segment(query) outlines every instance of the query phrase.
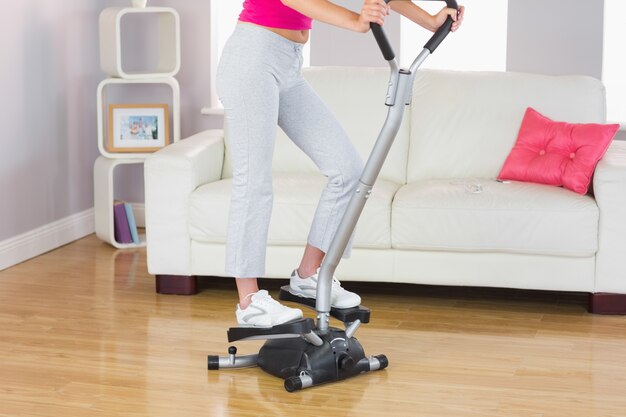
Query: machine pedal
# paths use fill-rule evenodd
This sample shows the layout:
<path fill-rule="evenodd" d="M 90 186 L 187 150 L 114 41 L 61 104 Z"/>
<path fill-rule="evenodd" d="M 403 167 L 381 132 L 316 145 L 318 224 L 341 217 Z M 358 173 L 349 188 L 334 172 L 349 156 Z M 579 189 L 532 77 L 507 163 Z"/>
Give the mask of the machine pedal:
<path fill-rule="evenodd" d="M 275 326 L 266 328 L 258 327 L 233 327 L 228 329 L 227 336 L 229 342 L 233 342 L 241 340 L 266 339 L 291 338 L 310 333 L 315 327 L 313 319 L 308 318 L 301 319 Z"/>
<path fill-rule="evenodd" d="M 357 306 L 357 307 L 342 309 L 331 307 L 330 315 L 345 323 L 350 323 L 359 320 L 364 324 L 370 322 L 370 309 L 363 306 Z M 286 285 L 280 288 L 279 299 L 281 300 L 294 302 L 315 309 L 316 305 L 316 300 L 311 298 L 303 297 L 292 294 L 289 290 L 289 286 Z"/>

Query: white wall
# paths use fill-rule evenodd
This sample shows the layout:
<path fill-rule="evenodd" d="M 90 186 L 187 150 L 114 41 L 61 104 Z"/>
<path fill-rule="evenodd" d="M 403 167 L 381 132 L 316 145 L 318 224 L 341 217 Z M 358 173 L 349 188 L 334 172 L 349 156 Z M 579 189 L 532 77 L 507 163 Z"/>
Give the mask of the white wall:
<path fill-rule="evenodd" d="M 623 17 L 626 13 L 626 2 L 623 0 L 605 0 L 604 21 L 603 68 L 603 80 L 607 88 L 607 119 L 613 121 L 619 121 L 626 126 L 626 79 L 624 75 L 626 72 L 626 57 L 624 53 L 624 41 L 626 38 L 626 25 L 624 24 Z"/>

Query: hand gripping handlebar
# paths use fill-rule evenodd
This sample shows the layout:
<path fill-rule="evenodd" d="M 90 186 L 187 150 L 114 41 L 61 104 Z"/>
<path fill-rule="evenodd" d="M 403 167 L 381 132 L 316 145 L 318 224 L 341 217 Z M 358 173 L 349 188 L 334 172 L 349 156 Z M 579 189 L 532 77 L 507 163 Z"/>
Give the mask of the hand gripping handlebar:
<path fill-rule="evenodd" d="M 384 56 L 385 60 L 390 61 L 395 58 L 395 54 L 383 29 L 381 26 L 375 23 L 371 23 L 370 26 L 376 40 Z M 452 17 L 448 16 L 447 20 L 444 23 L 435 33 L 425 45 L 424 48 L 428 49 L 432 54 L 449 33 L 453 22 Z M 458 5 L 456 0 L 445 0 L 447 7 L 457 9 L 458 11 Z M 393 0 L 384 0 L 388 3 Z M 407 0 L 395 0 L 398 1 L 409 1 Z M 422 0 L 425 1 L 434 1 L 432 0 Z"/>

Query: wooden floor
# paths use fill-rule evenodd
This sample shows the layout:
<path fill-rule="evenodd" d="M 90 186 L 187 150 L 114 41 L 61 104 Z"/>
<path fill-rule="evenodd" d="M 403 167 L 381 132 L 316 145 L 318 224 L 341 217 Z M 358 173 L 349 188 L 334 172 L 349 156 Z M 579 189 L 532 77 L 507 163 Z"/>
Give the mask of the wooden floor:
<path fill-rule="evenodd" d="M 284 391 L 282 381 L 257 369 L 206 371 L 206 354 L 226 354 L 226 328 L 234 324 L 235 291 L 232 280 L 204 278 L 200 294 L 190 297 L 157 295 L 145 265 L 145 251 L 117 251 L 91 236 L 0 273 L 0 416 L 151 416 L 455 416 L 524 416 L 585 417 L 626 416 L 626 317 L 594 316 L 585 312 L 586 297 L 582 295 L 475 289 L 454 289 L 400 285 L 347 284 L 348 288 L 357 289 L 373 312 L 372 321 L 356 333 L 368 354 L 386 353 L 391 365 L 385 370 L 291 394 Z M 240 353 L 254 353 L 262 342 L 239 342 Z M 266 283 L 275 294 L 278 282 Z"/>

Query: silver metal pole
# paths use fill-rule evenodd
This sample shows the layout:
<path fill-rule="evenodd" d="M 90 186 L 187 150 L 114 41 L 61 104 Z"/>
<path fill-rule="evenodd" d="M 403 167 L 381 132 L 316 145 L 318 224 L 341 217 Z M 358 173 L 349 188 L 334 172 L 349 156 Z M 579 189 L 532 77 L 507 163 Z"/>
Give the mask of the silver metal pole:
<path fill-rule="evenodd" d="M 402 122 L 405 110 L 405 105 L 411 94 L 413 76 L 409 71 L 400 70 L 397 77 L 398 83 L 397 89 L 390 85 L 390 91 L 394 91 L 396 95 L 393 106 L 389 106 L 387 117 L 367 162 L 358 185 L 354 192 L 328 251 L 324 258 L 319 272 L 316 307 L 318 314 L 317 329 L 322 332 L 328 331 L 332 278 L 342 256 L 355 228 L 364 207 L 387 156 Z"/>
<path fill-rule="evenodd" d="M 353 322 L 345 329 L 346 338 L 350 338 L 354 335 L 361 324 L 361 320 L 357 320 Z"/>
<path fill-rule="evenodd" d="M 226 357 L 219 357 L 219 369 L 224 369 L 229 368 L 234 369 L 248 367 L 257 366 L 258 362 L 258 354 L 253 354 L 249 355 L 238 356 L 230 355 Z"/>
<path fill-rule="evenodd" d="M 303 338 L 308 342 L 314 345 L 315 346 L 321 346 L 325 343 L 323 341 L 316 333 L 312 331 L 312 332 L 302 335 Z"/>
<path fill-rule="evenodd" d="M 424 48 L 416 58 L 411 65 L 409 71 L 414 74 L 421 65 L 425 60 L 431 53 L 428 49 Z"/>
<path fill-rule="evenodd" d="M 380 369 L 381 364 L 377 357 L 370 357 L 369 359 L 370 371 L 374 371 Z"/>

